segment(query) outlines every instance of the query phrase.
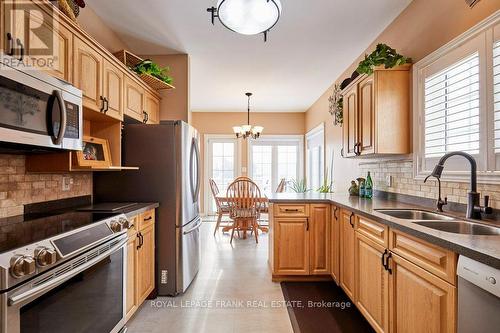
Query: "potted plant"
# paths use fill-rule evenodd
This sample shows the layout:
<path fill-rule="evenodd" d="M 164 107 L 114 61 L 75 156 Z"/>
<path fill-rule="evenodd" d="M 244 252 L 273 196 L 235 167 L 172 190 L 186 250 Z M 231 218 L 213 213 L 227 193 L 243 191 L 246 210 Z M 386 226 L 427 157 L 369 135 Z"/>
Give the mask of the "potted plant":
<path fill-rule="evenodd" d="M 365 59 L 359 63 L 356 71 L 361 74 L 372 74 L 376 66 L 384 65 L 386 69 L 391 68 L 408 63 L 411 63 L 411 58 L 406 57 L 397 53 L 395 49 L 392 48 L 385 44 L 378 44 L 375 50 L 369 55 L 365 55 Z"/>

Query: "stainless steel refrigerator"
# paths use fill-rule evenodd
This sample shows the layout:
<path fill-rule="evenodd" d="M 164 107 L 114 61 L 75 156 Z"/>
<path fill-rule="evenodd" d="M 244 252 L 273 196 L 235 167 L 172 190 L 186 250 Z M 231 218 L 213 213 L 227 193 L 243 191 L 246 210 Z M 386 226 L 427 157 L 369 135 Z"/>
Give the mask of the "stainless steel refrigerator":
<path fill-rule="evenodd" d="M 198 272 L 200 253 L 200 233 L 201 220 L 199 214 L 200 173 L 199 134 L 193 127 L 183 121 L 162 121 L 159 125 L 127 124 L 123 130 L 123 151 L 122 161 L 125 166 L 138 166 L 140 170 L 96 173 L 94 177 L 94 202 L 120 201 L 149 202 L 159 202 L 156 219 L 156 283 L 158 295 L 175 295 L 185 292 Z"/>

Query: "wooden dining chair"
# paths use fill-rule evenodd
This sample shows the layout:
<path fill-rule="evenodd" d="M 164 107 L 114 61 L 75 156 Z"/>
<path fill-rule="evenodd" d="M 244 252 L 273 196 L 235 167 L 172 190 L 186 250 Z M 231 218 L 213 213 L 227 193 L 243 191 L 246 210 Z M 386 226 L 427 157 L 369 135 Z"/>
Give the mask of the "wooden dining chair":
<path fill-rule="evenodd" d="M 267 232 L 269 228 L 269 224 L 267 220 L 262 220 L 259 215 L 258 223 L 259 229 L 263 231 L 263 232 Z M 286 184 L 286 179 L 282 178 L 279 183 L 276 190 L 276 193 L 280 193 L 284 192 Z M 266 201 L 261 204 L 260 208 L 259 213 L 264 214 L 268 214 L 269 212 L 269 203 Z"/>
<path fill-rule="evenodd" d="M 257 221 L 259 214 L 261 195 L 259 187 L 252 181 L 248 179 L 238 179 L 228 186 L 226 198 L 229 208 L 229 215 L 233 222 L 230 244 L 232 242 L 235 231 L 243 231 L 243 238 L 246 238 L 246 232 L 251 230 L 255 236 L 255 239 L 258 244 L 258 226 Z"/>
<path fill-rule="evenodd" d="M 228 225 L 221 225 L 221 222 L 224 215 L 229 215 L 229 206 L 225 203 L 221 202 L 221 200 L 217 197 L 220 192 L 218 186 L 214 180 L 213 179 L 209 179 L 209 183 L 212 194 L 216 204 L 217 212 L 217 219 L 215 228 L 214 233 L 214 237 L 219 227 L 228 227 Z"/>

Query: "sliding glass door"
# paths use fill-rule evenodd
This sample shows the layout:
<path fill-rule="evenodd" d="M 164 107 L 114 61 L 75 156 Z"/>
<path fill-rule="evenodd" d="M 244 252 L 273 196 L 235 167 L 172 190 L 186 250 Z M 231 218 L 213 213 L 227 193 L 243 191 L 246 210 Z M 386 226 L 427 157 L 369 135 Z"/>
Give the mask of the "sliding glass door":
<path fill-rule="evenodd" d="M 249 157 L 249 175 L 257 184 L 265 195 L 269 195 L 275 191 L 282 178 L 288 182 L 293 179 L 301 179 L 303 172 L 303 141 L 302 136 L 276 136 L 274 137 L 265 137 L 249 141 L 248 153 Z"/>

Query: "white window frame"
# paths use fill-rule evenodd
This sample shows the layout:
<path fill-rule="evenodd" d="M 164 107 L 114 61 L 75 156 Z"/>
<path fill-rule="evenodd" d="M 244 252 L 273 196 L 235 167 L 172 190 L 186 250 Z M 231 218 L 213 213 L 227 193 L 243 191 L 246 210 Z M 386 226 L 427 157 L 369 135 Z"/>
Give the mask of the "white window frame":
<path fill-rule="evenodd" d="M 204 137 L 204 202 L 204 211 L 205 215 L 208 215 L 216 213 L 211 211 L 211 190 L 209 182 L 209 177 L 212 173 L 211 163 L 212 155 L 210 149 L 210 141 L 223 142 L 236 142 L 235 149 L 235 177 L 241 174 L 242 155 L 241 153 L 242 149 L 241 140 L 238 140 L 234 135 L 214 134 L 205 134 Z"/>
<path fill-rule="evenodd" d="M 320 183 L 325 176 L 326 151 L 325 146 L 326 148 L 325 135 L 325 123 L 323 122 L 317 126 L 306 133 L 305 137 L 306 145 L 306 173 L 307 177 L 306 182 L 308 187 L 311 187 L 309 176 L 310 176 L 310 167 L 311 169 L 309 158 L 310 151 L 308 147 L 308 142 L 314 137 L 318 135 L 322 135 L 322 152 L 321 150 L 322 158 L 322 162 L 324 162 L 320 164 L 321 169 L 320 174 Z M 331 170 L 328 171 L 331 172 Z"/>
<path fill-rule="evenodd" d="M 304 174 L 304 135 L 261 135 L 257 140 L 251 139 L 248 142 L 247 156 L 248 166 L 248 175 L 251 179 L 253 176 L 253 160 L 252 147 L 255 145 L 266 145 L 266 144 L 275 146 L 281 143 L 291 143 L 298 144 L 298 174 L 299 178 L 303 178 Z M 273 154 L 273 159 L 272 163 L 273 167 L 277 166 L 277 154 Z M 272 184 L 273 191 L 275 190 L 278 184 Z M 273 168 L 272 172 L 274 177 L 276 172 Z"/>
<path fill-rule="evenodd" d="M 438 72 L 437 68 L 443 69 L 477 51 L 479 55 L 480 66 L 479 71 L 480 79 L 479 83 L 480 89 L 479 111 L 480 121 L 480 154 L 475 156 L 478 164 L 478 181 L 482 183 L 495 184 L 500 184 L 500 170 L 495 170 L 494 134 L 493 122 L 494 116 L 493 107 L 493 48 L 495 33 L 497 40 L 500 35 L 500 11 L 497 12 L 413 65 L 413 146 L 414 150 L 413 157 L 414 179 L 422 180 L 431 173 L 434 165 L 425 167 L 425 128 L 424 119 L 425 115 L 424 92 L 424 84 L 427 71 Z M 466 166 L 465 171 L 450 171 L 444 170 L 442 180 L 447 181 L 466 182 L 470 181 L 470 173 L 467 160 L 458 160 L 454 163 L 462 163 Z"/>

